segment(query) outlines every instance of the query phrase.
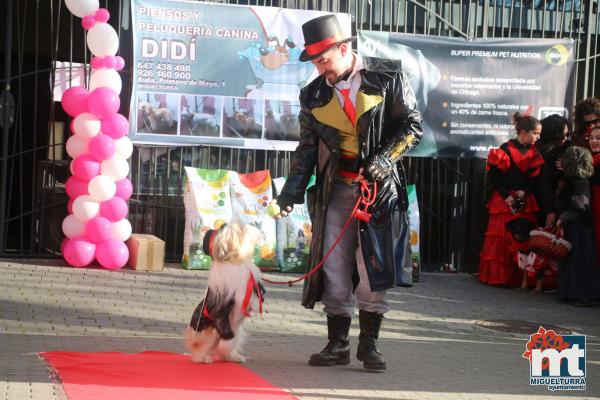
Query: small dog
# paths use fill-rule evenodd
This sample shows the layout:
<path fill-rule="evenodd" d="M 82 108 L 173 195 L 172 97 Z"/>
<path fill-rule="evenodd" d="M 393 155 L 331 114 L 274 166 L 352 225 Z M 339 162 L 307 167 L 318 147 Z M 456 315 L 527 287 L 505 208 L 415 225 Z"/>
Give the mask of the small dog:
<path fill-rule="evenodd" d="M 154 107 L 151 103 L 147 102 L 140 102 L 138 106 L 138 110 L 142 113 L 143 120 L 148 123 L 152 132 L 162 131 L 167 130 L 173 127 L 176 122 L 169 108 L 158 108 Z"/>
<path fill-rule="evenodd" d="M 219 135 L 219 125 L 215 116 L 211 114 L 205 113 L 199 113 L 191 111 L 189 107 L 184 107 L 181 111 L 181 120 L 186 122 L 187 126 L 191 133 L 195 134 L 199 133 L 203 135 Z"/>
<path fill-rule="evenodd" d="M 254 249 L 261 237 L 260 230 L 250 225 L 243 225 L 236 223 L 224 224 L 219 230 L 208 230 L 203 239 L 203 251 L 212 257 L 213 263 L 209 275 L 207 293 L 205 297 L 196 308 L 192 316 L 191 321 L 185 332 L 185 347 L 191 353 L 192 361 L 200 363 L 211 363 L 215 355 L 221 360 L 244 363 L 245 359 L 240 353 L 244 337 L 242 322 L 254 312 L 262 312 L 262 300 L 265 293 L 259 270 L 253 260 Z"/>

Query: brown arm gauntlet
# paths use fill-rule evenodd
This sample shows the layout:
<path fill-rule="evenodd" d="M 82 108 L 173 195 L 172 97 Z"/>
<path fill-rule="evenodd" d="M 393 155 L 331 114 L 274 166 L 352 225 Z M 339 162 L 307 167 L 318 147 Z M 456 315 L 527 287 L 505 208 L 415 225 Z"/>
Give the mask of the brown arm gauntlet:
<path fill-rule="evenodd" d="M 379 181 L 385 179 L 392 171 L 392 170 L 401 157 L 405 153 L 418 143 L 418 141 L 414 135 L 410 133 L 398 140 L 389 142 L 367 162 L 366 170 L 368 177 Z"/>

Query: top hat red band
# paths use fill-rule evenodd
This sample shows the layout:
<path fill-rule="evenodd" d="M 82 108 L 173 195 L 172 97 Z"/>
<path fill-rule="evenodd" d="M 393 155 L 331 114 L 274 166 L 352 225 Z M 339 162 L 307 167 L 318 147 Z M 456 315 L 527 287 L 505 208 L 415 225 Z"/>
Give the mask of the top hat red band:
<path fill-rule="evenodd" d="M 306 53 L 310 56 L 316 55 L 324 52 L 341 40 L 333 36 L 305 46 Z"/>

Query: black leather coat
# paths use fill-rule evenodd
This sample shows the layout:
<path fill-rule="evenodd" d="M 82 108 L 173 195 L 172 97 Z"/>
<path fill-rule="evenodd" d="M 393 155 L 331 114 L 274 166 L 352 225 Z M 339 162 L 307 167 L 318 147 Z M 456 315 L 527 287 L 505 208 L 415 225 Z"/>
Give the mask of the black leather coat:
<path fill-rule="evenodd" d="M 405 187 L 406 180 L 403 168 L 399 161 L 403 153 L 419 142 L 422 135 L 421 118 L 414 93 L 406 78 L 401 72 L 400 61 L 363 57 L 365 69 L 360 71 L 362 80 L 359 91 L 369 96 L 379 96 L 383 98 L 381 102 L 360 116 L 357 122 L 360 164 L 366 169 L 375 157 L 383 157 L 396 167 L 390 169 L 388 176 L 378 183 L 378 195 L 374 208 L 379 204 L 385 204 L 391 196 L 398 196 L 402 211 L 406 211 L 408 204 Z M 282 192 L 282 196 L 293 199 L 294 203 L 303 203 L 306 186 L 316 166 L 316 185 L 308 192 L 308 204 L 313 224 L 313 232 L 308 269 L 312 269 L 323 257 L 323 243 L 327 210 L 340 158 L 340 141 L 338 129 L 320 122 L 313 114 L 311 110 L 329 103 L 334 95 L 333 88 L 327 85 L 324 77 L 320 76 L 303 88 L 300 94 L 301 110 L 299 117 L 301 132 L 299 144 L 293 155 L 290 172 Z M 315 303 L 320 300 L 323 289 L 323 276 L 321 270 L 305 281 L 302 303 L 306 308 L 313 308 Z"/>

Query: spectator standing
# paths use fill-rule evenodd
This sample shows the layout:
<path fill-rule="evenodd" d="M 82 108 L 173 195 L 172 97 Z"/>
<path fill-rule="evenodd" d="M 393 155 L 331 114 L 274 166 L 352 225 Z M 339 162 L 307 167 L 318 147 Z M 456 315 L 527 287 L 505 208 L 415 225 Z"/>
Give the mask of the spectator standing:
<path fill-rule="evenodd" d="M 594 169 L 594 173 L 590 179 L 592 200 L 592 209 L 594 217 L 594 221 L 596 250 L 598 260 L 600 263 L 600 128 L 596 128 L 591 130 L 589 137 L 589 146 L 592 152 Z"/>
<path fill-rule="evenodd" d="M 592 154 L 588 149 L 577 146 L 572 146 L 561 156 L 565 185 L 559 192 L 557 207 L 559 216 L 557 225 L 563 228 L 565 239 L 571 243 L 572 248 L 568 258 L 560 263 L 558 280 L 559 284 L 559 298 L 563 301 L 573 302 L 573 305 L 584 306 L 593 305 L 600 295 L 600 271 L 597 262 L 590 200 L 591 196 L 589 179 L 594 172 Z"/>
<path fill-rule="evenodd" d="M 565 118 L 557 114 L 553 114 L 541 120 L 542 128 L 540 138 L 536 145 L 545 162 L 542 167 L 540 180 L 544 183 L 539 185 L 538 190 L 546 190 L 546 193 L 535 193 L 540 197 L 549 198 L 550 200 L 546 210 L 542 210 L 539 215 L 538 222 L 540 226 L 550 227 L 554 225 L 556 218 L 556 197 L 558 190 L 558 183 L 561 179 L 563 173 L 557 168 L 556 164 L 560 157 L 570 145 L 569 139 L 569 121 Z"/>
<path fill-rule="evenodd" d="M 600 127 L 600 100 L 596 98 L 587 98 L 577 103 L 574 110 L 574 131 L 572 140 L 575 145 L 587 148 L 588 146 L 588 136 L 592 129 Z"/>

